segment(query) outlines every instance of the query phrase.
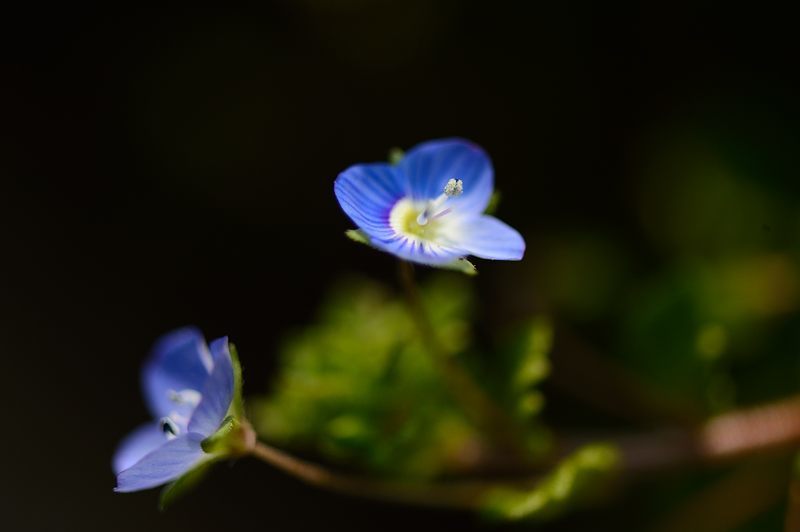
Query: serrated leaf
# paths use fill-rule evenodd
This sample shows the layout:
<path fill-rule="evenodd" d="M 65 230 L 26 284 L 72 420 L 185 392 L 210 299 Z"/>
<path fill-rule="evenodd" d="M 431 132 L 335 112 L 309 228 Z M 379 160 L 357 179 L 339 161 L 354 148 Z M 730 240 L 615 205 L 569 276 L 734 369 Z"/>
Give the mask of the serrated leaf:
<path fill-rule="evenodd" d="M 544 316 L 538 316 L 532 320 L 519 360 L 514 377 L 513 388 L 523 392 L 541 381 L 548 375 L 550 367 L 548 356 L 552 346 L 553 328 L 549 319 Z"/>
<path fill-rule="evenodd" d="M 484 500 L 483 510 L 488 517 L 503 520 L 545 519 L 554 517 L 572 506 L 579 504 L 600 491 L 615 474 L 619 461 L 619 453 L 614 446 L 603 444 L 592 444 L 581 449 L 565 459 L 546 477 L 530 490 L 502 488 L 494 490 L 488 494 Z"/>

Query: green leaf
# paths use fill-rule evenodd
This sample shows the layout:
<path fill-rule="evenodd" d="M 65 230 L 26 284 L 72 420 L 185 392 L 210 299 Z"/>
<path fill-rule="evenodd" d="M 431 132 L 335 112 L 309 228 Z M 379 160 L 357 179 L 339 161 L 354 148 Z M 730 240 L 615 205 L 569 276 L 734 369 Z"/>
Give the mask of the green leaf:
<path fill-rule="evenodd" d="M 554 517 L 573 506 L 584 502 L 600 492 L 614 476 L 619 462 L 619 453 L 613 446 L 602 444 L 593 444 L 580 449 L 565 459 L 546 477 L 530 490 L 520 489 L 501 488 L 491 491 L 484 500 L 483 510 L 489 518 L 504 520 L 545 519 Z"/>
<path fill-rule="evenodd" d="M 159 510 L 164 511 L 171 507 L 178 500 L 195 488 L 206 475 L 210 469 L 210 466 L 218 460 L 218 457 L 210 457 L 190 470 L 168 485 L 162 491 L 159 500 Z"/>

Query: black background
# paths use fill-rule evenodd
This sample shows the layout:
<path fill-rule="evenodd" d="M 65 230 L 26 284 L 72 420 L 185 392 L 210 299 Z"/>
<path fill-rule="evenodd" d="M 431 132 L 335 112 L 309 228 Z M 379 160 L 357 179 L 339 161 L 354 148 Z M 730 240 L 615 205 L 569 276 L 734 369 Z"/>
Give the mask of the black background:
<path fill-rule="evenodd" d="M 643 241 L 629 197 L 640 155 L 662 124 L 703 112 L 756 147 L 778 143 L 789 162 L 796 161 L 797 92 L 794 20 L 785 13 L 669 3 L 636 9 L 506 2 L 331 2 L 305 0 L 272 4 L 258 10 L 90 11 L 72 7 L 3 16 L 2 141 L 0 145 L 0 349 L 4 363 L 1 502 L 3 530 L 312 530 L 402 530 L 444 526 L 461 530 L 481 525 L 474 517 L 362 502 L 310 489 L 254 460 L 218 468 L 194 495 L 163 515 L 156 509 L 157 491 L 117 496 L 109 461 L 118 439 L 147 415 L 139 399 L 138 369 L 154 338 L 175 327 L 195 323 L 211 338 L 228 333 L 239 347 L 246 374 L 246 394 L 266 391 L 276 348 L 286 331 L 310 321 L 327 286 L 343 274 L 357 271 L 393 283 L 393 259 L 348 242 L 341 233 L 350 226 L 331 193 L 333 178 L 351 163 L 384 159 L 389 148 L 447 136 L 464 136 L 482 145 L 493 156 L 497 184 L 505 193 L 499 215 L 525 235 L 529 251 L 521 264 L 483 264 L 476 282 L 484 302 L 481 314 L 488 326 L 530 311 L 537 303 L 527 272 L 537 258 L 537 242 L 560 227 L 605 226 L 625 240 L 644 270 L 660 259 Z M 630 496 L 602 509 L 580 513 L 551 526 L 566 530 L 638 528 L 644 521 Z"/>

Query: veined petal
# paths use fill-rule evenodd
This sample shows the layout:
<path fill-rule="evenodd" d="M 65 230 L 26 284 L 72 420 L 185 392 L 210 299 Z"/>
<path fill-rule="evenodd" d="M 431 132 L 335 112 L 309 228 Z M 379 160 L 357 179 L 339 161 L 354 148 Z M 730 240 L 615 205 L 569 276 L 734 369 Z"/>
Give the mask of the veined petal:
<path fill-rule="evenodd" d="M 362 164 L 352 166 L 339 175 L 334 184 L 334 192 L 342 208 L 355 224 L 372 238 L 381 239 L 389 239 L 393 235 L 388 223 L 388 217 L 393 205 L 403 196 L 404 190 L 395 167 L 382 163 Z"/>
<path fill-rule="evenodd" d="M 373 240 L 371 244 L 402 259 L 421 264 L 433 266 L 446 264 L 466 255 L 464 251 L 445 244 L 415 239 L 411 237 L 402 236 L 398 236 L 390 241 L 381 241 Z"/>
<path fill-rule="evenodd" d="M 215 364 L 213 370 L 202 391 L 202 398 L 189 422 L 188 429 L 190 433 L 199 433 L 206 437 L 216 432 L 229 409 L 234 394 L 234 378 L 233 367 L 227 337 L 223 337 L 212 342 L 210 348 Z"/>
<path fill-rule="evenodd" d="M 146 401 L 154 417 L 158 418 L 175 414 L 187 418 L 198 404 L 182 403 L 170 399 L 177 392 L 188 390 L 201 391 L 213 367 L 213 360 L 201 332 L 193 327 L 186 327 L 172 332 L 159 339 L 153 349 L 150 357 L 143 370 L 142 377 L 142 384 Z"/>
<path fill-rule="evenodd" d="M 463 180 L 463 194 L 458 197 L 453 197 L 448 200 L 448 207 L 463 213 L 480 213 L 485 210 L 493 191 L 493 168 L 488 155 L 478 146 L 464 139 L 453 138 L 425 142 L 416 146 L 410 150 L 397 166 L 398 171 L 402 173 L 405 180 L 405 195 L 416 201 L 431 200 L 441 195 L 447 182 L 452 178 Z"/>
<path fill-rule="evenodd" d="M 498 219 L 487 215 L 479 215 L 455 218 L 444 229 L 443 233 L 453 244 L 467 254 L 486 259 L 505 260 L 521 260 L 525 250 L 525 241 L 517 231 Z"/>
<path fill-rule="evenodd" d="M 168 441 L 166 436 L 160 426 L 156 423 L 150 422 L 139 427 L 125 437 L 118 446 L 113 458 L 112 466 L 115 474 L 131 467 L 145 456 Z"/>
<path fill-rule="evenodd" d="M 201 447 L 202 436 L 196 434 L 188 433 L 171 440 L 146 455 L 132 466 L 124 470 L 117 475 L 117 492 L 131 492 L 155 487 L 166 483 L 176 478 L 204 459 L 205 454 Z"/>

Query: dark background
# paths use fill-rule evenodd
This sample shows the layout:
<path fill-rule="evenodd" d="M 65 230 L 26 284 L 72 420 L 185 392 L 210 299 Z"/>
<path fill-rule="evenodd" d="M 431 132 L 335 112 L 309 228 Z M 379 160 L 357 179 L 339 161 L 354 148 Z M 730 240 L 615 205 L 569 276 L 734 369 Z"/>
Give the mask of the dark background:
<path fill-rule="evenodd" d="M 384 159 L 391 146 L 407 147 L 431 138 L 460 135 L 481 144 L 494 158 L 497 185 L 505 192 L 499 215 L 525 235 L 529 251 L 523 263 L 480 265 L 481 314 L 488 324 L 504 322 L 542 305 L 530 274 L 541 254 L 539 245 L 565 230 L 600 227 L 624 245 L 635 274 L 646 274 L 671 253 L 648 240 L 637 199 L 650 154 L 663 136 L 680 137 L 681 128 L 724 139 L 727 151 L 788 197 L 796 191 L 798 108 L 793 17 L 766 9 L 664 4 L 631 10 L 563 4 L 543 7 L 527 2 L 379 2 L 303 0 L 275 3 L 257 10 L 138 10 L 111 12 L 67 8 L 3 16 L 2 142 L 0 146 L 0 344 L 3 356 L 1 521 L 3 530 L 94 530 L 271 529 L 403 530 L 445 526 L 461 530 L 482 524 L 473 517 L 362 502 L 310 489 L 254 460 L 218 468 L 196 493 L 165 514 L 157 512 L 157 492 L 116 495 L 109 460 L 119 438 L 147 416 L 138 390 L 138 369 L 154 338 L 175 327 L 195 323 L 211 338 L 227 333 L 238 345 L 246 373 L 246 394 L 266 391 L 276 348 L 287 331 L 311 320 L 328 284 L 344 274 L 358 271 L 393 283 L 393 259 L 356 245 L 341 236 L 350 225 L 333 198 L 332 179 L 351 163 Z M 616 530 L 642 527 L 648 520 L 631 495 L 601 509 L 581 512 L 551 525 L 556 529 Z M 603 328 L 587 324 L 583 332 L 602 346 Z"/>

